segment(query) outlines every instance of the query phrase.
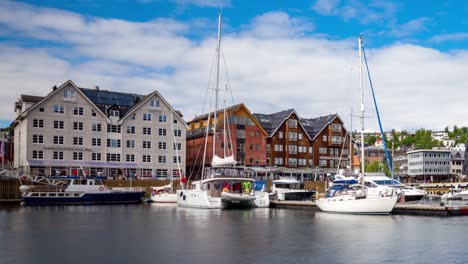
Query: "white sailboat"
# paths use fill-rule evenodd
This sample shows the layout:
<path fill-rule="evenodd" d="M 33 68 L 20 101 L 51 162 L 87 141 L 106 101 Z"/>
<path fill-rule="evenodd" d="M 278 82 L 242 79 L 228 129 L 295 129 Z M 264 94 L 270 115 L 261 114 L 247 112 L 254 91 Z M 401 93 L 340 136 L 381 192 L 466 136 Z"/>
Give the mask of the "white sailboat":
<path fill-rule="evenodd" d="M 242 167 L 234 167 L 236 163 L 232 151 L 230 155 L 225 151 L 229 145 L 226 140 L 226 130 L 228 130 L 226 119 L 226 110 L 224 113 L 224 150 L 223 157 L 219 157 L 216 152 L 216 139 L 217 119 L 219 90 L 219 72 L 221 41 L 221 14 L 219 14 L 218 21 L 217 59 L 216 76 L 215 99 L 215 105 L 213 121 L 213 128 L 210 127 L 211 113 L 208 114 L 207 127 L 205 137 L 205 147 L 201 180 L 197 181 L 191 183 L 191 189 L 187 189 L 177 190 L 177 205 L 183 207 L 211 209 L 215 209 L 235 207 L 249 208 L 269 206 L 269 196 L 267 192 L 263 191 L 254 191 L 253 188 L 255 181 L 249 177 Z M 213 129 L 213 143 L 211 167 L 204 168 L 207 148 L 208 136 Z"/>
<path fill-rule="evenodd" d="M 358 43 L 359 47 L 360 69 L 361 104 L 361 122 L 362 126 L 361 135 L 361 175 L 359 179 L 361 183 L 360 185 L 353 184 L 349 182 L 343 182 L 342 185 L 334 185 L 334 190 L 327 192 L 327 196 L 316 201 L 316 205 L 324 212 L 356 214 L 388 214 L 391 212 L 397 201 L 397 196 L 394 194 L 389 195 L 385 194 L 377 195 L 367 190 L 368 189 L 364 184 L 365 180 L 364 145 L 364 106 L 363 93 L 362 58 L 363 47 L 362 38 L 363 37 L 359 36 Z"/>

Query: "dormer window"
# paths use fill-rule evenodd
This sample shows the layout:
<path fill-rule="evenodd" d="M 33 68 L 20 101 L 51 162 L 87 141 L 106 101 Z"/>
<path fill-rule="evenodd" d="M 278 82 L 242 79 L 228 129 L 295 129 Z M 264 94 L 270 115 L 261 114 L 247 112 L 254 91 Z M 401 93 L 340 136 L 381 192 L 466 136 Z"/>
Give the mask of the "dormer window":
<path fill-rule="evenodd" d="M 109 117 L 119 117 L 119 111 L 117 110 L 109 110 Z"/>
<path fill-rule="evenodd" d="M 150 106 L 153 108 L 159 108 L 160 106 L 160 101 L 157 99 L 152 99 L 150 102 Z"/>

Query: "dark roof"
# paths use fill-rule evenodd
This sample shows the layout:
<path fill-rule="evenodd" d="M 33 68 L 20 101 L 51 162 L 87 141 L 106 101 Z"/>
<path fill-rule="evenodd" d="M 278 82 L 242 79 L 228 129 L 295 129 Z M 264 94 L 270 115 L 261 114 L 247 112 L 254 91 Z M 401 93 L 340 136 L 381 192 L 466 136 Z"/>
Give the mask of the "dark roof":
<path fill-rule="evenodd" d="M 40 96 L 26 95 L 21 95 L 21 101 L 25 102 L 29 102 L 36 103 L 43 99 L 45 97 Z"/>
<path fill-rule="evenodd" d="M 332 115 L 325 116 L 321 116 L 317 118 L 313 118 L 309 119 L 303 118 L 300 120 L 302 124 L 306 131 L 312 139 L 322 130 L 337 117 L 337 114 L 330 114 Z"/>
<path fill-rule="evenodd" d="M 186 136 L 188 139 L 200 137 L 206 135 L 206 127 L 200 127 L 200 128 L 188 130 Z M 214 114 L 214 112 L 210 112 L 199 116 L 196 116 L 193 120 L 189 121 L 189 123 L 207 119 L 209 113 L 212 117 Z M 227 115 L 229 116 L 230 112 L 233 111 L 242 105 L 243 104 L 235 104 L 237 105 L 233 105 L 226 108 Z M 216 111 L 217 115 L 218 115 L 224 112 L 224 108 L 220 110 Z M 223 124 L 218 123 L 218 127 L 219 127 Z M 212 134 L 212 131 L 210 131 L 210 134 Z"/>
<path fill-rule="evenodd" d="M 106 113 L 106 111 L 109 107 L 114 105 L 119 107 L 121 116 L 123 116 L 133 107 L 145 97 L 144 95 L 135 94 L 118 92 L 103 90 L 84 88 L 79 89 L 104 113 Z"/>
<path fill-rule="evenodd" d="M 451 159 L 454 160 L 463 160 L 464 162 L 465 158 L 465 152 L 463 151 L 452 151 L 451 154 Z"/>
<path fill-rule="evenodd" d="M 267 132 L 269 137 L 273 136 L 273 134 L 286 118 L 290 116 L 294 110 L 295 109 L 289 109 L 287 110 L 271 114 L 264 114 L 254 113 L 253 115 L 262 126 L 266 132 Z"/>

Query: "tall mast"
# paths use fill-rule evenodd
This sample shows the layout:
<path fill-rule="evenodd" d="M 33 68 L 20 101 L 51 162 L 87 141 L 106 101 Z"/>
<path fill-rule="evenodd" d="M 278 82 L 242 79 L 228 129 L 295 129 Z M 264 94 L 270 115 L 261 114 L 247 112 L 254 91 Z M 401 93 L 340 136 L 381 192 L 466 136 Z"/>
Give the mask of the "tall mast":
<path fill-rule="evenodd" d="M 361 169 L 362 177 L 361 182 L 363 190 L 364 192 L 364 186 L 365 178 L 364 180 L 365 172 L 365 167 L 364 140 L 364 114 L 365 110 L 364 101 L 363 77 L 362 64 L 362 37 L 360 34 L 358 39 L 359 55 L 359 74 L 361 93 L 361 117 L 360 115 L 361 123 Z"/>
<path fill-rule="evenodd" d="M 353 172 L 353 159 L 352 142 L 353 136 L 352 125 L 353 115 L 352 106 L 351 108 L 350 125 L 350 137 L 349 148 L 350 166 L 350 172 L 351 176 Z"/>
<path fill-rule="evenodd" d="M 213 159 L 216 154 L 216 134 L 217 114 L 218 107 L 219 89 L 219 77 L 220 59 L 221 39 L 221 21 L 222 15 L 220 11 L 218 18 L 218 28 L 217 49 L 217 59 L 216 76 L 215 97 L 215 107 L 214 112 L 213 143 Z M 208 126 L 209 128 L 209 123 Z"/>
<path fill-rule="evenodd" d="M 172 136 L 170 142 L 171 153 L 171 157 L 173 160 L 174 154 L 174 145 L 175 133 L 173 125 L 174 121 L 173 118 L 173 114 L 172 105 L 170 108 L 170 122 L 171 132 Z M 174 163 L 173 161 L 171 162 L 170 181 L 170 186 L 171 194 L 173 191 L 173 177 L 174 167 Z M 177 163 L 178 161 L 178 156 L 177 158 Z"/>

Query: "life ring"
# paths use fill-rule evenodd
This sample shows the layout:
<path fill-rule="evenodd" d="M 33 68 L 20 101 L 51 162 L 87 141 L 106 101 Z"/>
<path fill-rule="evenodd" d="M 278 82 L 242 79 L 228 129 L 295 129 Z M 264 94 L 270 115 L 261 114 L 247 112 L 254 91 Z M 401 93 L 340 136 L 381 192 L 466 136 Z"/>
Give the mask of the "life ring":
<path fill-rule="evenodd" d="M 104 187 L 102 186 L 100 186 L 99 189 L 99 191 L 104 191 Z"/>

